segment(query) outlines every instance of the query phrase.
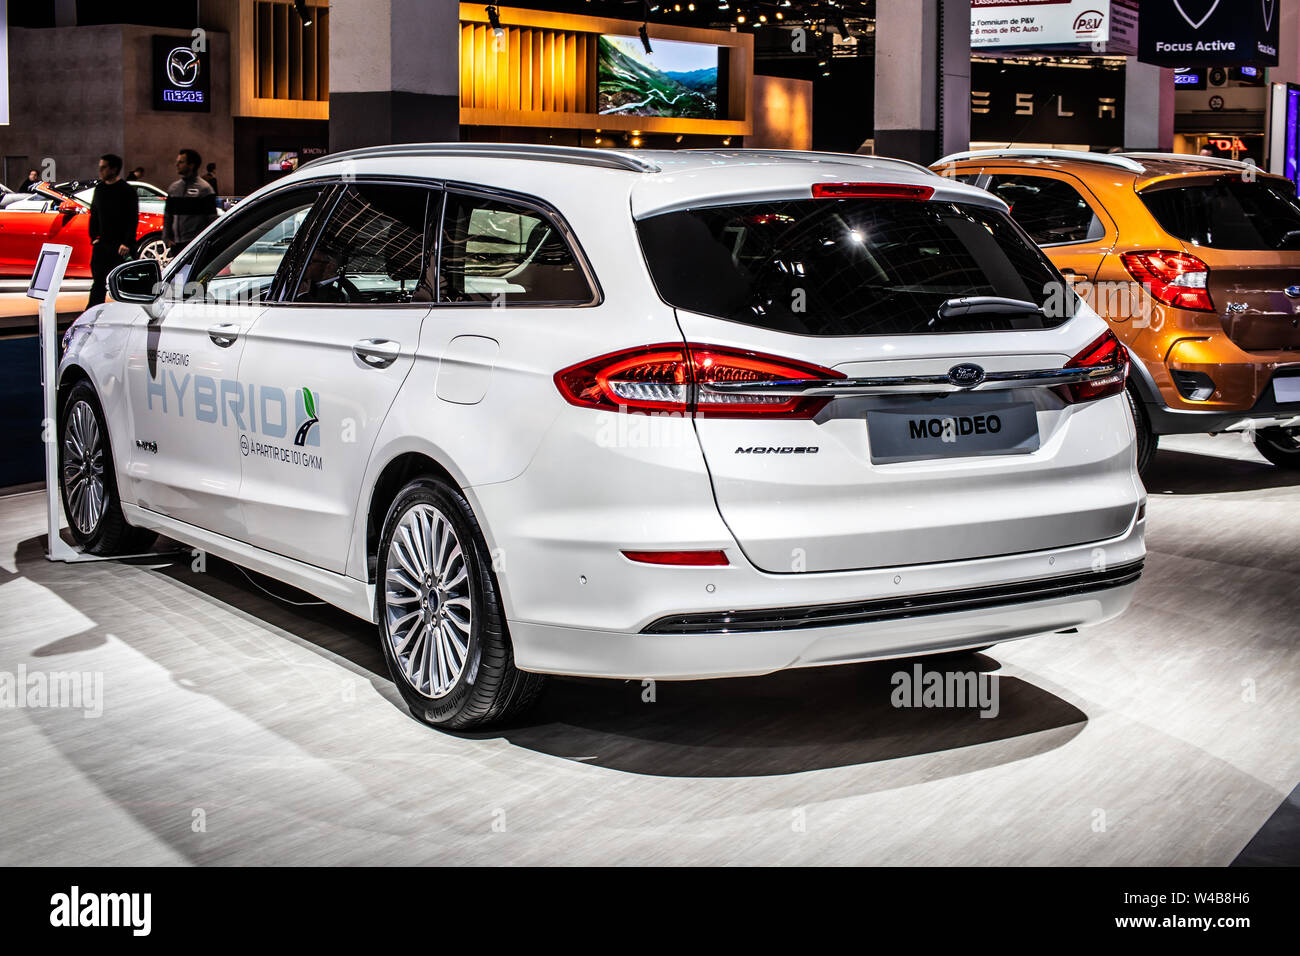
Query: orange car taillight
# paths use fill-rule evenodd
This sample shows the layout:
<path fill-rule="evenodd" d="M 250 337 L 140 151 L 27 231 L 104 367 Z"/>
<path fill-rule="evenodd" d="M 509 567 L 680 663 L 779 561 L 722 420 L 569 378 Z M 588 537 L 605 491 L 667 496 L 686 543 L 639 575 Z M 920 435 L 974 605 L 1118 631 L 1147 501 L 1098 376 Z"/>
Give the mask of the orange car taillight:
<path fill-rule="evenodd" d="M 1208 288 L 1209 267 L 1197 257 L 1182 252 L 1153 251 L 1123 253 L 1120 258 L 1126 270 L 1135 280 L 1144 285 L 1159 302 L 1173 307 L 1204 311 L 1214 311 Z"/>
<path fill-rule="evenodd" d="M 554 379 L 562 396 L 573 405 L 612 411 L 641 412 L 673 412 L 701 417 L 812 419 L 830 399 L 743 392 L 710 390 L 709 384 L 843 378 L 843 374 L 829 369 L 769 355 L 708 345 L 660 344 L 631 349 L 601 356 L 557 372 Z"/>
<path fill-rule="evenodd" d="M 1063 386 L 1064 397 L 1071 403 L 1091 401 L 1122 392 L 1127 379 L 1129 358 L 1126 348 L 1108 329 L 1103 335 L 1096 339 L 1067 363 L 1065 368 L 1085 368 L 1115 366 L 1115 371 L 1103 377 L 1085 382 Z"/>

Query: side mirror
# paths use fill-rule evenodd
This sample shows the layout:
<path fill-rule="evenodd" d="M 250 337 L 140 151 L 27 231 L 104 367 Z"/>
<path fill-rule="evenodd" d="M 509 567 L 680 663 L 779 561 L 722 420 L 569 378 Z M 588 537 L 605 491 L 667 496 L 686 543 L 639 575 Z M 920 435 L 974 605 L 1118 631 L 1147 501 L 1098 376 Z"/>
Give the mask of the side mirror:
<path fill-rule="evenodd" d="M 87 211 L 86 207 L 70 199 L 61 202 L 57 208 L 58 212 L 65 214 L 76 214 Z"/>
<path fill-rule="evenodd" d="M 163 286 L 160 265 L 156 259 L 141 259 L 128 262 L 114 268 L 107 277 L 107 287 L 109 295 L 116 301 L 146 304 L 153 302 L 160 297 Z"/>

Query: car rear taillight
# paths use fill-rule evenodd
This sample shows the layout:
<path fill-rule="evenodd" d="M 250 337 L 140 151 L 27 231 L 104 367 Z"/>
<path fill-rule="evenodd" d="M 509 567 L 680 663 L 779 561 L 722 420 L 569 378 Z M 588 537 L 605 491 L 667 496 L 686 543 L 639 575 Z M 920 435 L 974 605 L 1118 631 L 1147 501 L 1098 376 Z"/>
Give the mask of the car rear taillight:
<path fill-rule="evenodd" d="M 1123 253 L 1120 258 L 1125 268 L 1134 279 L 1145 286 L 1153 297 L 1162 303 L 1173 307 L 1204 311 L 1214 311 L 1208 288 L 1209 267 L 1197 257 L 1181 252 L 1154 251 Z"/>
<path fill-rule="evenodd" d="M 692 414 L 698 417 L 807 419 L 816 415 L 830 399 L 712 390 L 709 384 L 840 378 L 844 375 L 829 369 L 769 355 L 708 345 L 657 344 L 605 355 L 560 371 L 553 377 L 562 396 L 573 405 L 612 411 Z"/>
<path fill-rule="evenodd" d="M 811 188 L 813 199 L 833 199 L 856 198 L 926 201 L 930 199 L 935 191 L 933 187 L 902 184 L 874 183 L 814 183 Z"/>
<path fill-rule="evenodd" d="M 1127 378 L 1129 357 L 1126 349 L 1111 331 L 1107 331 L 1094 341 L 1066 364 L 1065 368 L 1086 368 L 1116 366 L 1111 374 L 1086 382 L 1062 386 L 1063 397 L 1072 403 L 1091 401 L 1123 392 Z"/>

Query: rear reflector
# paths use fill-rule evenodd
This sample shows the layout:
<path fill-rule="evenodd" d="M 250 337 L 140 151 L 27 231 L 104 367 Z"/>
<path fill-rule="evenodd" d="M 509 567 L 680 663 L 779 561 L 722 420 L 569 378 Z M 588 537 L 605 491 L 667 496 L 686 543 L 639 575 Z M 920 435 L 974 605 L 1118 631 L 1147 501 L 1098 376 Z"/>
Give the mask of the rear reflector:
<path fill-rule="evenodd" d="M 700 417 L 809 419 L 815 416 L 830 399 L 710 390 L 710 383 L 842 378 L 844 374 L 826 368 L 764 354 L 708 345 L 658 344 L 604 355 L 557 372 L 554 378 L 559 391 L 570 404 L 603 410 L 643 413 L 675 413 Z"/>
<path fill-rule="evenodd" d="M 1123 253 L 1120 258 L 1126 270 L 1135 280 L 1144 285 L 1152 296 L 1162 303 L 1173 307 L 1202 311 L 1214 311 L 1208 288 L 1209 267 L 1195 256 L 1181 252 L 1154 251 Z"/>
<path fill-rule="evenodd" d="M 811 188 L 813 199 L 833 199 L 856 198 L 926 201 L 930 199 L 935 192 L 934 187 L 898 184 L 856 183 L 814 183 Z"/>
<path fill-rule="evenodd" d="M 632 561 L 649 564 L 679 566 L 727 566 L 729 562 L 723 550 L 679 551 L 633 551 L 623 550 L 623 555 Z"/>
<path fill-rule="evenodd" d="M 1122 392 L 1127 378 L 1129 357 L 1126 349 L 1109 329 L 1066 364 L 1065 368 L 1086 368 L 1100 366 L 1116 366 L 1115 371 L 1101 378 L 1086 382 L 1061 386 L 1062 395 L 1068 402 L 1075 403 L 1091 401 Z"/>

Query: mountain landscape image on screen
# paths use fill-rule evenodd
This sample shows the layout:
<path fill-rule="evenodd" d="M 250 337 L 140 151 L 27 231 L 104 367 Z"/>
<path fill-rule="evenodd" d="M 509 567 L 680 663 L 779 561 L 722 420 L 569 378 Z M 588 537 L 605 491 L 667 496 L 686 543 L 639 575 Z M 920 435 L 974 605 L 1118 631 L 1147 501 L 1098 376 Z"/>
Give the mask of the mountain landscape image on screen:
<path fill-rule="evenodd" d="M 598 111 L 602 114 L 718 119 L 718 48 L 708 45 L 653 40 L 654 54 L 643 54 L 639 38 L 602 36 L 598 40 Z"/>

